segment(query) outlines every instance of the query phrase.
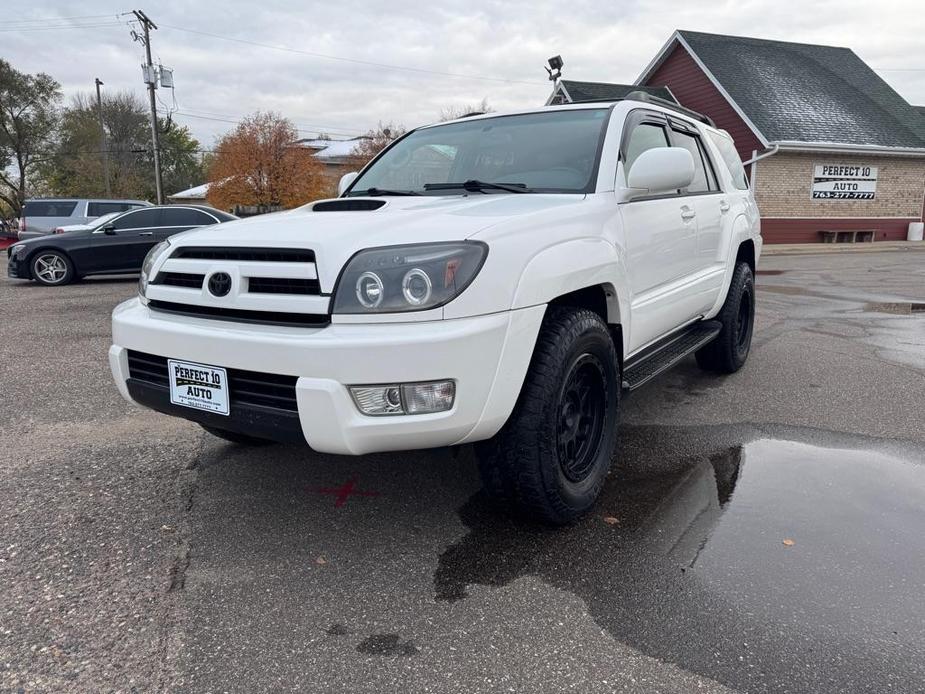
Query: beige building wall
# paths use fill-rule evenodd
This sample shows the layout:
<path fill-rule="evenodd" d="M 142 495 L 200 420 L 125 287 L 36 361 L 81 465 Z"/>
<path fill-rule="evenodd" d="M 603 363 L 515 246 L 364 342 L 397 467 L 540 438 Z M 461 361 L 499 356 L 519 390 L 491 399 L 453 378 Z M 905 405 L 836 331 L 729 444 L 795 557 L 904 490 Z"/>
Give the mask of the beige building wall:
<path fill-rule="evenodd" d="M 781 152 L 759 161 L 756 167 L 756 197 L 762 217 L 778 218 L 841 217 L 863 218 L 886 217 L 921 218 L 925 199 L 925 158 Z M 811 192 L 815 164 L 876 166 L 879 170 L 874 200 L 854 200 L 812 199 Z"/>

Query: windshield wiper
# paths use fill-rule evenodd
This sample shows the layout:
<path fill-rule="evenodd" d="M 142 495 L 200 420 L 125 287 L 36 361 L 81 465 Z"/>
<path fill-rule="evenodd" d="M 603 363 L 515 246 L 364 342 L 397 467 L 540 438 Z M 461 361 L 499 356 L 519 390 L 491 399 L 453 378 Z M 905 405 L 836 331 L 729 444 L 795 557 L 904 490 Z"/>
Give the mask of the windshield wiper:
<path fill-rule="evenodd" d="M 527 193 L 534 192 L 522 183 L 495 183 L 483 181 L 475 179 L 471 179 L 464 182 L 428 183 L 423 186 L 426 191 L 446 190 L 463 189 L 467 191 L 476 192 L 483 191 L 487 189 L 496 190 L 502 190 L 513 193 Z"/>
<path fill-rule="evenodd" d="M 351 191 L 349 196 L 417 196 L 422 194 L 411 190 L 402 190 L 384 189 L 372 187 L 362 191 Z"/>

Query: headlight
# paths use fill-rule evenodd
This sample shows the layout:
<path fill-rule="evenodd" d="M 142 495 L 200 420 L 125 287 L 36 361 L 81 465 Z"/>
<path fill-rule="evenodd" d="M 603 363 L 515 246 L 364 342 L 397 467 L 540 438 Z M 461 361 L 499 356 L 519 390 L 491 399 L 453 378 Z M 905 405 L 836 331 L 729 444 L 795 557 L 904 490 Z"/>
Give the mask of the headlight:
<path fill-rule="evenodd" d="M 426 310 L 444 305 L 460 294 L 473 280 L 483 265 L 488 249 L 486 244 L 479 242 L 449 242 L 378 248 L 361 251 L 352 257 L 341 274 L 335 291 L 333 314 L 389 313 Z"/>
<path fill-rule="evenodd" d="M 26 251 L 28 247 L 25 244 L 11 245 L 10 254 L 11 257 L 18 258 L 23 255 Z"/>
<path fill-rule="evenodd" d="M 138 290 L 141 297 L 145 297 L 148 284 L 149 276 L 155 264 L 159 260 L 163 253 L 167 251 L 169 247 L 169 241 L 165 240 L 157 244 L 149 250 L 142 264 Z"/>

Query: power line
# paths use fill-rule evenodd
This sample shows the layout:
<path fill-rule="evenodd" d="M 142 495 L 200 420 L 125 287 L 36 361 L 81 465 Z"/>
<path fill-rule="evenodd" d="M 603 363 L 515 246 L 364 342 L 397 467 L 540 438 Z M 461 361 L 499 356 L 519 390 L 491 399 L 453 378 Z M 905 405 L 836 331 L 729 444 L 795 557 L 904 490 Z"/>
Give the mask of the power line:
<path fill-rule="evenodd" d="M 6 26 L 15 25 L 48 22 L 57 22 L 74 21 L 90 19 L 113 18 L 120 16 L 112 13 L 107 14 L 89 15 L 84 15 L 64 17 L 47 17 L 10 20 L 5 21 Z"/>
<path fill-rule="evenodd" d="M 106 27 L 122 27 L 125 23 L 118 21 L 111 21 L 113 22 L 82 24 L 78 24 L 53 26 L 14 28 L 9 28 L 5 25 L 0 30 L 0 32 L 18 32 L 16 33 L 56 30 L 79 29 L 92 29 Z"/>
<path fill-rule="evenodd" d="M 546 84 L 542 82 L 528 81 L 438 71 L 414 67 L 397 65 L 350 58 L 301 50 L 288 47 L 261 43 L 253 41 L 225 36 L 177 26 L 162 24 L 161 27 L 232 42 L 318 58 L 371 66 L 388 69 L 448 77 L 495 82 L 535 85 Z"/>
<path fill-rule="evenodd" d="M 337 128 L 299 123 L 292 123 L 300 133 L 324 132 L 333 134 L 354 135 L 360 135 L 365 133 L 365 131 L 357 130 L 348 130 Z M 207 115 L 198 115 L 205 112 L 191 113 L 183 109 L 174 112 L 177 115 L 192 118 L 234 124 L 239 124 L 243 118 L 223 114 Z"/>

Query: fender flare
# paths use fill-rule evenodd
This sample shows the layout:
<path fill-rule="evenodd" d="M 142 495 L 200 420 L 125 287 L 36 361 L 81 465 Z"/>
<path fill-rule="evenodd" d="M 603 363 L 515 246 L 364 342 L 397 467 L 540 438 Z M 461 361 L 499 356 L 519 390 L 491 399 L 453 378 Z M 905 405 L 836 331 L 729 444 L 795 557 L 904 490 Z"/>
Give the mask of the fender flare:
<path fill-rule="evenodd" d="M 735 268 L 734 259 L 741 244 L 746 241 L 750 240 L 754 242 L 748 221 L 745 214 L 741 214 L 734 220 L 729 244 L 725 256 L 727 260 L 721 290 L 716 301 L 705 317 L 710 318 L 715 316 L 721 309 L 725 302 Z M 758 251 L 758 244 L 756 244 L 756 255 Z"/>
<path fill-rule="evenodd" d="M 604 287 L 607 303 L 607 324 L 622 326 L 623 343 L 620 347 L 625 355 L 630 330 L 629 287 L 623 253 L 607 240 L 597 237 L 586 237 L 562 242 L 545 248 L 531 258 L 524 268 L 515 290 L 511 309 L 519 309 L 548 303 L 559 297 L 572 292 L 594 286 Z"/>

